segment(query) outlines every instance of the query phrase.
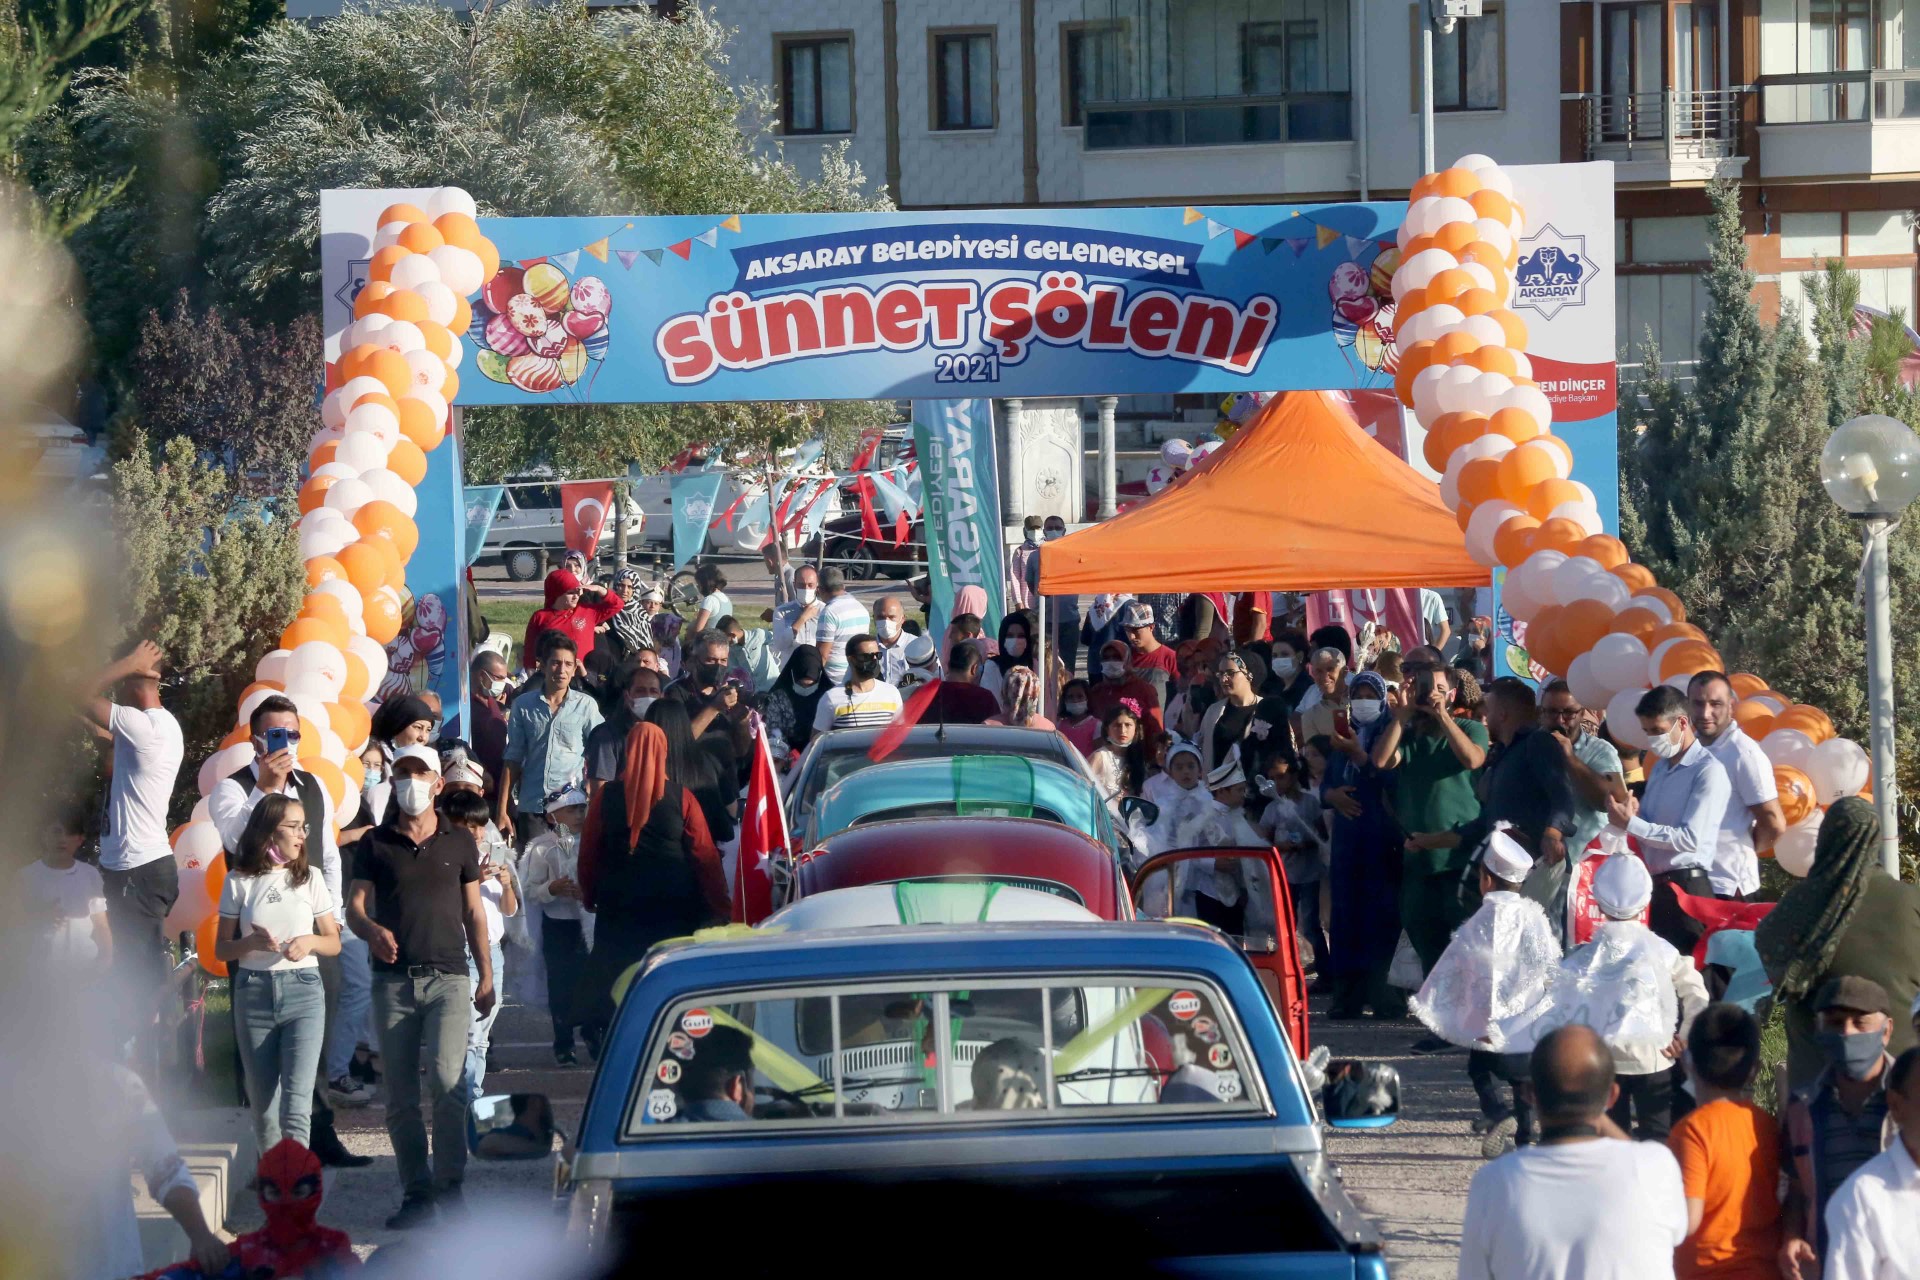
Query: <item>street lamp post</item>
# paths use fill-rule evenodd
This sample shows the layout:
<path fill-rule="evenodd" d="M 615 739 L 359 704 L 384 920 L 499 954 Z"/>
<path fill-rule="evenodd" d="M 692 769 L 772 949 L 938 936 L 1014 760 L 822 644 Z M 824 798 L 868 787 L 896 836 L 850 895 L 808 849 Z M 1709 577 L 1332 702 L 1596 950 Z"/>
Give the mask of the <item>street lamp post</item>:
<path fill-rule="evenodd" d="M 1883 866 L 1892 876 L 1899 876 L 1899 845 L 1896 821 L 1895 736 L 1888 553 L 1889 534 L 1920 491 L 1920 438 L 1902 422 L 1880 414 L 1852 418 L 1835 430 L 1824 447 L 1820 462 L 1821 479 L 1831 498 L 1861 525 L 1866 544 L 1861 585 L 1867 620 L 1868 688 L 1874 794 L 1881 828 Z"/>

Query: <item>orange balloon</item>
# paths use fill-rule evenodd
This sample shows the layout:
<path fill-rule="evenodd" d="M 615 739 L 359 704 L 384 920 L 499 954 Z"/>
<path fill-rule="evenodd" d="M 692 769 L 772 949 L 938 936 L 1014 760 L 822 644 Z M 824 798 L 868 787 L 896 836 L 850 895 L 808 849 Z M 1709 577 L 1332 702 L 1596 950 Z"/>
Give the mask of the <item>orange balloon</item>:
<path fill-rule="evenodd" d="M 376 594 L 367 598 L 364 605 L 363 618 L 369 638 L 383 645 L 391 642 L 399 633 L 402 622 L 401 609 L 387 595 Z"/>
<path fill-rule="evenodd" d="M 1436 195 L 1468 198 L 1482 189 L 1481 179 L 1473 171 L 1463 168 L 1451 167 L 1436 172 L 1433 176 L 1433 190 Z"/>
<path fill-rule="evenodd" d="M 247 685 L 243 690 L 238 701 L 243 702 L 258 692 L 284 692 L 284 683 L 277 681 L 271 681 L 255 680 Z"/>
<path fill-rule="evenodd" d="M 1572 555 L 1579 542 L 1586 536 L 1585 527 L 1567 518 L 1548 518 L 1534 534 L 1533 547 L 1535 551 L 1549 549 Z M 1564 670 L 1558 673 L 1564 675 Z"/>
<path fill-rule="evenodd" d="M 1660 664 L 1660 678 L 1664 681 L 1682 675 L 1691 676 L 1701 671 L 1720 669 L 1721 657 L 1707 642 L 1688 639 L 1671 646 L 1662 658 Z"/>
<path fill-rule="evenodd" d="M 220 918 L 217 910 L 209 913 L 193 930 L 198 963 L 201 969 L 212 977 L 223 978 L 228 976 L 228 963 L 215 957 L 215 944 L 219 936 Z"/>
<path fill-rule="evenodd" d="M 1629 563 L 1612 568 L 1610 572 L 1623 581 L 1633 593 L 1642 593 L 1656 585 L 1656 581 L 1652 572 L 1642 565 Z"/>
<path fill-rule="evenodd" d="M 1506 336 L 1508 346 L 1513 349 L 1523 351 L 1527 349 L 1528 329 L 1525 323 L 1513 311 L 1505 309 L 1487 313 L 1500 325 Z"/>
<path fill-rule="evenodd" d="M 446 244 L 445 239 L 431 223 L 414 223 L 401 232 L 396 242 L 398 246 L 417 254 L 428 254 Z"/>
<path fill-rule="evenodd" d="M 1463 265 L 1469 262 L 1477 263 L 1487 268 L 1498 281 L 1506 275 L 1508 265 L 1504 254 L 1486 241 L 1475 241 L 1457 255 Z"/>
<path fill-rule="evenodd" d="M 323 749 L 318 728 L 304 716 L 299 718 L 299 726 L 302 737 L 296 748 L 296 758 L 304 765 L 307 761 L 320 758 Z"/>
<path fill-rule="evenodd" d="M 364 538 L 384 538 L 392 542 L 402 562 L 409 560 L 418 542 L 418 530 L 413 521 L 391 503 L 377 499 L 362 506 L 353 516 L 353 523 Z"/>
<path fill-rule="evenodd" d="M 408 485 L 417 486 L 424 480 L 427 468 L 427 461 L 420 447 L 407 437 L 403 436 L 393 445 L 386 467 Z"/>
<path fill-rule="evenodd" d="M 383 348 L 378 350 L 364 362 L 363 373 L 376 379 L 385 385 L 390 395 L 398 399 L 413 385 L 413 372 L 405 358 L 396 351 Z"/>
<path fill-rule="evenodd" d="M 1529 512 L 1544 521 L 1548 519 L 1554 509 L 1566 502 L 1578 502 L 1583 500 L 1584 495 L 1576 483 L 1565 479 L 1551 478 L 1540 482 L 1528 492 L 1526 506 Z M 1583 529 L 1581 541 L 1586 536 Z"/>
<path fill-rule="evenodd" d="M 338 478 L 333 476 L 313 476 L 303 484 L 297 495 L 297 508 L 303 515 L 323 505 L 326 494 Z"/>
<path fill-rule="evenodd" d="M 443 435 L 443 431 L 431 408 L 424 401 L 403 396 L 398 402 L 400 406 L 400 426 L 403 436 L 424 452 L 430 451 L 438 445 Z"/>
<path fill-rule="evenodd" d="M 1550 671 L 1558 674 L 1562 674 L 1574 655 L 1567 650 L 1559 630 L 1559 621 L 1565 606 L 1548 605 L 1537 613 L 1526 629 L 1524 641 L 1529 657 Z"/>
<path fill-rule="evenodd" d="M 356 791 L 364 788 L 365 780 L 365 768 L 358 755 L 350 751 L 345 761 L 341 767 L 351 786 Z"/>
<path fill-rule="evenodd" d="M 303 602 L 299 616 L 316 618 L 327 622 L 336 624 L 351 634 L 351 628 L 344 607 L 338 599 L 329 594 L 309 594 Z"/>
<path fill-rule="evenodd" d="M 1685 623 L 1668 623 L 1657 627 L 1647 638 L 1647 645 L 1650 650 L 1669 640 L 1692 641 L 1705 644 L 1709 640 L 1701 628 Z"/>
<path fill-rule="evenodd" d="M 1531 553 L 1532 539 L 1541 522 L 1526 514 L 1520 514 L 1506 520 L 1496 532 L 1493 539 L 1493 547 L 1497 560 L 1510 569 L 1516 567 Z"/>
<path fill-rule="evenodd" d="M 1395 325 L 1403 325 L 1405 321 L 1425 308 L 1428 303 L 1424 287 L 1414 287 L 1405 291 L 1396 305 Z M 1404 354 L 1401 361 L 1404 363 Z"/>
<path fill-rule="evenodd" d="M 240 722 L 220 742 L 220 748 L 224 749 L 250 741 L 251 735 L 250 726 L 245 722 Z"/>
<path fill-rule="evenodd" d="M 451 368 L 447 368 L 440 395 L 451 404 L 457 396 L 460 384 L 459 375 Z"/>
<path fill-rule="evenodd" d="M 1829 740 L 1833 735 L 1831 723 L 1823 711 L 1805 704 L 1795 704 L 1778 716 L 1774 727 L 1780 729 L 1794 729 L 1804 733 L 1817 744 Z"/>
<path fill-rule="evenodd" d="M 369 280 L 374 282 L 389 283 L 392 270 L 397 263 L 407 257 L 413 256 L 412 251 L 394 243 L 378 250 L 372 255 L 367 269 Z"/>
<path fill-rule="evenodd" d="M 326 705 L 331 729 L 342 739 L 349 752 L 354 752 L 366 742 L 370 729 L 370 713 L 358 702 L 343 701 Z"/>
<path fill-rule="evenodd" d="M 1561 460 L 1558 471 L 1570 475 L 1573 463 L 1573 455 L 1571 447 L 1565 440 L 1551 434 L 1546 434 L 1536 437 L 1536 442 L 1543 448 L 1559 456 Z M 1515 385 L 1536 385 L 1529 380 L 1518 378 L 1513 379 Z"/>
<path fill-rule="evenodd" d="M 428 215 L 418 206 L 404 201 L 386 207 L 376 220 L 375 227 L 383 227 L 393 222 L 410 223 L 428 222 Z"/>
<path fill-rule="evenodd" d="M 227 861 L 225 857 L 216 857 L 209 861 L 204 871 L 204 881 L 209 900 L 217 905 L 220 900 L 224 883 L 228 873 Z"/>
<path fill-rule="evenodd" d="M 363 600 L 384 585 L 389 571 L 389 558 L 394 550 L 388 541 L 363 538 L 337 552 L 336 558 L 349 582 L 362 595 Z"/>
<path fill-rule="evenodd" d="M 1518 505 L 1525 507 L 1527 497 L 1538 484 L 1556 478 L 1551 458 L 1541 450 L 1515 448 L 1502 456 L 1500 486 L 1502 496 Z"/>
<path fill-rule="evenodd" d="M 388 297 L 398 291 L 391 283 L 386 281 L 370 281 L 355 296 L 353 304 L 353 313 L 356 318 L 364 318 L 373 314 L 384 314 L 379 305 Z"/>
<path fill-rule="evenodd" d="M 1495 372 L 1511 377 L 1518 371 L 1518 364 L 1513 352 L 1501 346 L 1482 345 L 1465 357 L 1463 362 L 1484 372 Z"/>
<path fill-rule="evenodd" d="M 1434 246 L 1433 238 L 1427 234 L 1411 237 L 1401 254 L 1401 261 L 1405 261 Z"/>
<path fill-rule="evenodd" d="M 393 289 L 389 285 L 390 291 L 376 307 L 378 311 L 392 319 L 418 323 L 427 319 L 429 312 L 425 299 L 412 290 Z"/>
<path fill-rule="evenodd" d="M 1473 351 L 1481 345 L 1480 340 L 1469 333 L 1456 331 L 1445 335 L 1436 341 L 1433 350 L 1433 362 L 1440 364 L 1451 364 L 1457 358 Z"/>
<path fill-rule="evenodd" d="M 1650 597 L 1659 600 L 1667 606 L 1670 614 L 1670 621 L 1674 623 L 1683 623 L 1687 620 L 1684 606 L 1676 595 L 1669 590 L 1655 585 L 1633 593 L 1637 596 Z"/>
<path fill-rule="evenodd" d="M 455 297 L 455 313 L 447 327 L 454 333 L 465 334 L 470 329 L 473 319 L 471 306 L 467 299 Z"/>
<path fill-rule="evenodd" d="M 1503 225 L 1508 222 L 1513 211 L 1513 205 L 1505 195 L 1491 188 L 1484 188 L 1471 194 L 1470 201 L 1478 217 L 1490 219 Z"/>
<path fill-rule="evenodd" d="M 336 806 L 344 799 L 346 779 L 340 767 L 322 758 L 313 761 L 307 770 L 322 786 L 328 796 L 334 800 Z"/>
<path fill-rule="evenodd" d="M 1736 703 L 1733 712 L 1735 720 L 1747 735 L 1758 741 L 1775 727 L 1775 715 L 1768 706 L 1748 698 Z"/>
<path fill-rule="evenodd" d="M 1436 274 L 1425 287 L 1430 305 L 1444 302 L 1450 303 L 1462 293 L 1477 287 L 1477 283 L 1472 275 L 1457 267 L 1444 269 Z"/>
<path fill-rule="evenodd" d="M 343 701 L 357 702 L 366 698 L 369 691 L 370 674 L 363 660 L 351 651 L 347 650 L 342 652 L 347 670 L 340 695 Z"/>
<path fill-rule="evenodd" d="M 1464 314 L 1469 316 L 1487 314 L 1498 308 L 1502 301 L 1495 290 L 1476 287 L 1465 290 L 1455 298 L 1454 305 Z"/>
<path fill-rule="evenodd" d="M 483 283 L 492 279 L 500 271 L 501 260 L 497 247 L 483 235 L 479 247 L 474 250 L 482 260 L 483 275 L 482 279 Z M 462 322 L 458 327 L 464 332 L 468 322 Z"/>
<path fill-rule="evenodd" d="M 1611 629 L 1613 633 L 1631 634 L 1641 639 L 1644 643 L 1661 624 L 1656 614 L 1649 610 L 1638 607 L 1629 607 L 1616 615 Z"/>
<path fill-rule="evenodd" d="M 1767 686 L 1763 678 L 1751 673 L 1732 673 L 1729 677 L 1729 681 L 1737 698 L 1746 699 L 1764 690 Z"/>
<path fill-rule="evenodd" d="M 417 324 L 425 340 L 426 349 L 444 363 L 451 354 L 453 337 L 445 327 L 424 318 Z"/>
<path fill-rule="evenodd" d="M 397 404 L 393 397 L 383 392 L 368 392 L 356 398 L 349 410 L 370 404 L 385 408 L 397 415 L 398 411 Z"/>
<path fill-rule="evenodd" d="M 1464 249 L 1478 239 L 1478 232 L 1472 223 L 1464 222 L 1448 223 L 1430 235 L 1434 246 L 1443 249 L 1457 258 Z"/>
<path fill-rule="evenodd" d="M 285 628 L 281 634 L 278 647 L 291 650 L 308 641 L 319 640 L 339 648 L 344 648 L 350 634 L 345 626 L 323 619 L 304 615 L 297 618 Z"/>
<path fill-rule="evenodd" d="M 1499 497 L 1498 484 L 1500 458 L 1479 458 L 1467 463 L 1460 471 L 1458 477 L 1458 490 L 1463 503 L 1475 505 Z"/>
<path fill-rule="evenodd" d="M 435 219 L 433 226 L 446 244 L 454 245 L 477 253 L 485 240 L 475 219 L 464 212 L 449 212 Z"/>
<path fill-rule="evenodd" d="M 1457 507 L 1455 513 L 1456 521 L 1460 529 L 1464 533 L 1470 525 L 1473 513 L 1478 504 L 1463 499 Z"/>
<path fill-rule="evenodd" d="M 1628 562 L 1628 553 L 1623 543 L 1618 539 L 1606 534 L 1595 534 L 1583 540 L 1580 553 L 1598 561 L 1604 569 L 1611 569 Z"/>
<path fill-rule="evenodd" d="M 1491 290 L 1495 298 L 1495 308 L 1504 308 L 1510 299 L 1512 277 L 1510 272 L 1504 268 L 1496 269 L 1490 267 L 1489 270 L 1492 274 L 1492 283 Z"/>
<path fill-rule="evenodd" d="M 309 455 L 309 474 L 336 460 L 339 441 L 335 440 L 326 440 L 315 446 Z"/>
<path fill-rule="evenodd" d="M 1817 806 L 1817 792 L 1809 776 L 1798 767 L 1777 765 L 1773 769 L 1780 804 L 1788 829 L 1807 818 Z"/>
<path fill-rule="evenodd" d="M 1490 420 L 1490 430 L 1512 441 L 1518 445 L 1540 437 L 1540 430 L 1536 419 L 1524 410 L 1513 408 L 1503 408 L 1496 411 Z M 1496 352 L 1505 356 L 1510 363 L 1514 357 L 1503 348 L 1483 347 L 1477 354 Z M 1520 464 L 1516 464 L 1516 470 L 1520 469 Z"/>

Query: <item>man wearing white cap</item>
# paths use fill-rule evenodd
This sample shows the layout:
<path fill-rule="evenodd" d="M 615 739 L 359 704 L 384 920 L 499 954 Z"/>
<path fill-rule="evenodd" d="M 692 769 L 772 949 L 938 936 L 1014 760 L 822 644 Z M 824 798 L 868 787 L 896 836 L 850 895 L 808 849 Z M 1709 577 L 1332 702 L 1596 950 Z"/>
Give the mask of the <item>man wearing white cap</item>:
<path fill-rule="evenodd" d="M 404 1193 L 403 1205 L 386 1223 L 390 1230 L 431 1222 L 438 1206 L 458 1211 L 465 1166 L 468 1101 L 460 1090 L 470 1021 L 476 1009 L 484 1017 L 495 1005 L 487 920 L 480 893 L 479 848 L 470 832 L 440 819 L 433 802 L 444 786 L 439 753 L 415 743 L 401 748 L 393 760 L 393 803 L 383 821 L 364 836 L 357 847 L 348 907 L 348 926 L 368 943 L 373 959 L 373 1005 L 383 1061 L 388 1131 Z M 420 1082 L 423 1056 L 433 1105 L 432 1170 L 428 1162 L 428 1135 L 421 1111 Z M 479 975 L 477 985 L 468 978 L 469 952 Z"/>
<path fill-rule="evenodd" d="M 912 689 L 940 677 L 937 648 L 932 637 L 924 633 L 909 638 L 903 646 L 905 673 L 899 681 L 893 682 L 903 695 Z"/>
<path fill-rule="evenodd" d="M 1236 936 L 1270 936 L 1274 930 L 1273 886 L 1249 885 L 1246 878 L 1252 864 L 1243 858 L 1209 861 L 1197 859 L 1178 864 L 1179 914 L 1192 915 Z M 1269 846 L 1271 842 L 1257 832 L 1244 810 L 1248 787 L 1237 744 L 1204 780 L 1212 798 L 1174 832 L 1172 848 L 1212 847 L 1225 849 Z"/>
<path fill-rule="evenodd" d="M 1459 928 L 1409 1004 L 1409 1010 L 1441 1039 L 1469 1049 L 1468 1071 L 1483 1113 L 1473 1128 L 1486 1135 L 1482 1152 L 1492 1158 L 1511 1142 L 1522 1146 L 1534 1141 L 1531 1105 L 1519 1086 L 1526 1078 L 1533 1025 L 1547 1010 L 1562 953 L 1543 908 L 1520 892 L 1534 861 L 1501 824 L 1490 833 L 1480 858 L 1480 885 L 1483 897 L 1479 910 Z M 1510 1087 L 1512 1102 L 1503 1095 L 1502 1082 Z"/>
<path fill-rule="evenodd" d="M 1561 964 L 1552 1008 L 1535 1027 L 1536 1036 L 1572 1021 L 1584 1022 L 1600 1035 L 1612 1055 L 1620 1095 L 1607 1111 L 1614 1123 L 1640 1140 L 1666 1141 L 1680 1100 L 1677 1065 L 1692 1021 L 1709 1002 L 1705 985 L 1691 958 L 1649 930 L 1644 920 L 1654 889 L 1651 873 L 1636 855 L 1621 852 L 1606 859 L 1593 873 L 1591 895 L 1606 920 L 1597 927 L 1591 940 L 1567 955 Z"/>

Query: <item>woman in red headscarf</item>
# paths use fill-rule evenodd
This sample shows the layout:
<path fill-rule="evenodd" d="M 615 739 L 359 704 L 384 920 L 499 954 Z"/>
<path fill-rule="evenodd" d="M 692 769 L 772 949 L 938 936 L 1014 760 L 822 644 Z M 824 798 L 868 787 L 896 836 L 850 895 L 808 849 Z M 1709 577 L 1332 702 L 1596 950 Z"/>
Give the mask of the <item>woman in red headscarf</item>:
<path fill-rule="evenodd" d="M 593 949 L 584 973 L 578 1007 L 586 1011 L 582 1021 L 590 1042 L 597 1044 L 614 1011 L 613 988 L 622 973 L 643 958 L 652 945 L 730 919 L 730 902 L 723 868 L 698 799 L 682 780 L 697 777 L 698 761 L 677 759 L 666 734 L 655 724 L 641 721 L 629 731 L 619 778 L 598 790 L 589 808 L 581 840 L 578 872 L 585 907 L 597 913 Z"/>
<path fill-rule="evenodd" d="M 575 641 L 578 661 L 584 665 L 594 648 L 596 630 L 622 611 L 624 600 L 619 594 L 603 586 L 587 585 L 569 568 L 552 570 L 545 579 L 545 607 L 532 615 L 528 622 L 521 656 L 525 668 L 532 669 L 539 665 L 539 639 L 551 630 L 561 631 Z"/>

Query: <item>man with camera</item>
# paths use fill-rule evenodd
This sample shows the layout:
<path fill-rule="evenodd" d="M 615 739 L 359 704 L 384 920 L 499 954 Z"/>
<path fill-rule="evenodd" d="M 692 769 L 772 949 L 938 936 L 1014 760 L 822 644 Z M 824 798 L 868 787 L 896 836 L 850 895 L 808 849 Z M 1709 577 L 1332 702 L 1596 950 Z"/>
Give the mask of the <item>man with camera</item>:
<path fill-rule="evenodd" d="M 1452 689 L 1448 673 L 1422 650 L 1415 650 L 1402 663 L 1408 684 L 1387 725 L 1374 742 L 1370 756 L 1376 768 L 1396 770 L 1395 808 L 1404 836 L 1400 902 L 1403 926 L 1426 972 L 1447 948 L 1453 930 L 1466 918 L 1457 886 L 1473 846 L 1462 842 L 1459 830 L 1476 819 L 1482 806 L 1473 786 L 1473 773 L 1484 763 L 1489 743 L 1486 728 L 1476 722 L 1455 719 L 1450 706 Z"/>
<path fill-rule="evenodd" d="M 1480 783 L 1482 806 L 1476 829 L 1466 834 L 1475 848 L 1496 823 L 1508 823 L 1508 832 L 1536 861 L 1525 882 L 1524 894 L 1544 906 L 1553 920 L 1556 899 L 1563 909 L 1570 835 L 1576 831 L 1583 807 L 1575 791 L 1566 746 L 1557 735 L 1542 731 L 1536 696 L 1531 686 L 1513 676 L 1494 680 L 1485 691 L 1486 723 L 1493 744 Z M 1556 935 L 1564 928 L 1556 921 Z"/>

